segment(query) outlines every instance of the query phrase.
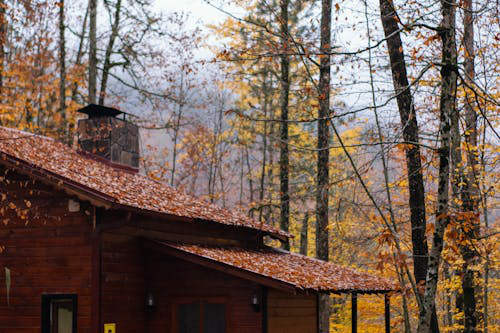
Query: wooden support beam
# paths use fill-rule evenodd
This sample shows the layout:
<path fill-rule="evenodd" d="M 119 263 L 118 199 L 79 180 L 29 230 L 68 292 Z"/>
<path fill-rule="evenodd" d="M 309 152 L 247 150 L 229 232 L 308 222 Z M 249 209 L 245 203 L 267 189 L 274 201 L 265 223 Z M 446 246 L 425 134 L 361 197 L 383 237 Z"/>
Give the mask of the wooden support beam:
<path fill-rule="evenodd" d="M 218 245 L 225 246 L 230 245 L 237 246 L 243 244 L 237 240 L 233 240 L 222 238 L 206 237 L 202 237 L 194 235 L 178 234 L 140 228 L 134 227 L 124 226 L 119 228 L 118 228 L 111 231 L 112 233 L 117 234 L 128 235 L 132 237 L 140 237 L 144 238 L 172 242 L 179 242 L 194 243 L 210 245 Z"/>
<path fill-rule="evenodd" d="M 351 317 L 352 321 L 352 333 L 357 333 L 357 293 L 355 292 L 354 291 L 351 295 L 351 307 L 352 313 Z"/>
<path fill-rule="evenodd" d="M 386 333 L 390 333 L 390 298 L 389 294 L 385 294 L 384 296 L 385 310 L 385 331 Z"/>
<path fill-rule="evenodd" d="M 102 300 L 101 295 L 102 292 L 101 287 L 102 259 L 102 251 L 101 234 L 98 228 L 94 227 L 99 227 L 101 223 L 102 209 L 100 208 L 95 208 L 93 212 L 93 219 L 94 229 L 91 236 L 91 261 L 92 265 L 91 284 L 91 300 L 92 304 L 91 313 L 91 319 L 92 331 L 96 332 L 100 332 L 101 322 L 101 304 Z"/>
<path fill-rule="evenodd" d="M 266 286 L 262 286 L 262 298 L 261 302 L 262 306 L 262 332 L 264 333 L 268 333 L 268 289 Z"/>

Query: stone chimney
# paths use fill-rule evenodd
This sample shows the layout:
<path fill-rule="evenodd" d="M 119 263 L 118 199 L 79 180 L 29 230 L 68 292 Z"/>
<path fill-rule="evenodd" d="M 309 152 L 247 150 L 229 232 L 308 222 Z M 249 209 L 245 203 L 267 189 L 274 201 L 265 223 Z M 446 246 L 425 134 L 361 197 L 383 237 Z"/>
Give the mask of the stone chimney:
<path fill-rule="evenodd" d="M 131 168 L 138 169 L 139 165 L 139 131 L 137 126 L 125 120 L 126 113 L 113 108 L 91 104 L 77 111 L 87 115 L 87 119 L 82 119 L 78 121 L 78 142 L 80 150 L 106 159 L 112 163 Z M 120 115 L 124 119 L 118 119 Z"/>

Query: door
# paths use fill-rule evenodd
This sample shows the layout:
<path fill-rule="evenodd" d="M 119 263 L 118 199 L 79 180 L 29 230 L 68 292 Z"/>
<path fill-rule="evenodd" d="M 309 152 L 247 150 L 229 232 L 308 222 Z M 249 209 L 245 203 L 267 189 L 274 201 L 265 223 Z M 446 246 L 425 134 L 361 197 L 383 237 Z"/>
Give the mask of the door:
<path fill-rule="evenodd" d="M 186 299 L 174 302 L 174 328 L 173 332 L 178 333 L 226 333 L 227 329 L 227 307 L 225 302 L 220 299 Z"/>

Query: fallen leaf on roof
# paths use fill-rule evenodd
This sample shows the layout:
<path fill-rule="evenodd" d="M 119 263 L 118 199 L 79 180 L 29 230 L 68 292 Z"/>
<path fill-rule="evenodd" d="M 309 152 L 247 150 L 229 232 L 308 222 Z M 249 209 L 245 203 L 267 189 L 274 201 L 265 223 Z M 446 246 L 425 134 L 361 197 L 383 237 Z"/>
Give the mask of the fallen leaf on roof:
<path fill-rule="evenodd" d="M 61 178 L 59 182 L 62 187 L 64 180 L 78 184 L 107 197 L 112 201 L 125 206 L 197 220 L 196 219 L 215 222 L 228 225 L 246 227 L 261 230 L 270 234 L 285 236 L 289 235 L 277 229 L 249 218 L 241 212 L 228 210 L 195 197 L 186 194 L 161 182 L 138 173 L 131 173 L 83 155 L 76 150 L 62 143 L 50 138 L 0 126 L 0 151 L 4 158 L 12 157 L 25 163 L 56 175 Z"/>
<path fill-rule="evenodd" d="M 362 293 L 377 292 L 381 293 L 397 290 L 397 286 L 389 280 L 332 263 L 301 255 L 269 247 L 264 247 L 260 249 L 248 249 L 232 246 L 225 247 L 161 242 L 157 241 L 155 243 L 221 263 L 240 269 L 293 285 L 296 289 L 329 292 L 349 292 L 354 291 Z"/>

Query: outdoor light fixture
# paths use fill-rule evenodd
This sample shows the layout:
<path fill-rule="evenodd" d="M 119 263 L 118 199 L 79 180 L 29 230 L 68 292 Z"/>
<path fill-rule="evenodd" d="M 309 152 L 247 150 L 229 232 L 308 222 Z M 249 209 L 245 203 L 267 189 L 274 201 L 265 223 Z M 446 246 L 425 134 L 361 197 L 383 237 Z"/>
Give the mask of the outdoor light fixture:
<path fill-rule="evenodd" d="M 254 292 L 251 297 L 251 305 L 253 309 L 255 312 L 259 312 L 260 310 L 260 301 L 258 296 L 256 292 Z"/>
<path fill-rule="evenodd" d="M 152 292 L 150 291 L 149 291 L 146 296 L 146 307 L 147 309 L 152 310 L 156 308 L 156 301 Z"/>

